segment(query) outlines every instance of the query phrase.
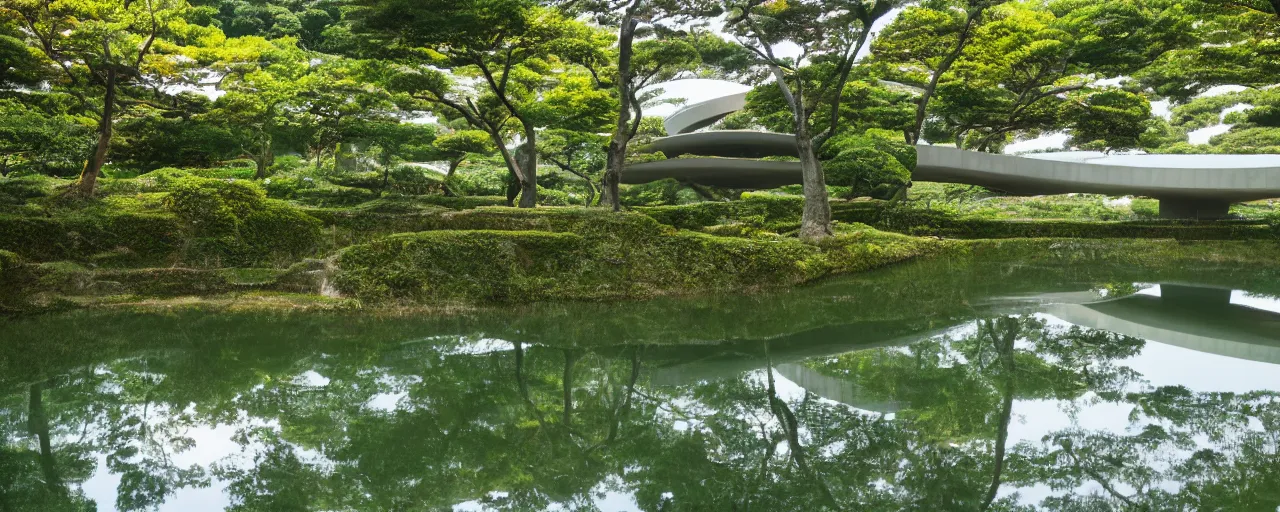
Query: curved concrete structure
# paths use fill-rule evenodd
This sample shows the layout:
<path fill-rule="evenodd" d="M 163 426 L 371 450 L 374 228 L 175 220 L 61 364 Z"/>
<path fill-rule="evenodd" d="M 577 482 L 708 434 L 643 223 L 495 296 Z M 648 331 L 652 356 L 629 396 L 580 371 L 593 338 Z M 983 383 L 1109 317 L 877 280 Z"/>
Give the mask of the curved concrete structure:
<path fill-rule="evenodd" d="M 978 185 L 1018 195 L 1037 195 L 1071 193 L 1094 193 L 1114 195 L 1140 195 L 1160 199 L 1162 216 L 1173 217 L 1218 218 L 1226 215 L 1230 203 L 1275 197 L 1280 197 L 1280 167 L 1234 168 L 1184 168 L 1127 166 L 1059 161 L 968 151 L 939 146 L 919 145 L 917 149 L 918 162 L 912 179 Z"/>
<path fill-rule="evenodd" d="M 916 180 L 978 185 L 1018 195 L 1081 193 L 1149 196 L 1160 200 L 1162 218 L 1219 218 L 1227 215 L 1230 203 L 1280 197 L 1280 166 L 1174 167 L 1163 165 L 1119 165 L 1025 157 L 967 151 L 948 147 L 917 145 L 918 162 L 912 177 Z M 668 117 L 664 123 L 671 136 L 652 143 L 645 149 L 662 152 L 669 158 L 691 155 L 726 158 L 687 158 L 630 165 L 622 177 L 622 183 L 637 184 L 668 178 L 714 186 L 737 188 L 768 188 L 801 183 L 800 163 L 778 161 L 760 162 L 747 159 L 775 156 L 796 157 L 793 135 L 748 131 L 718 131 L 691 133 L 745 107 L 746 92 L 724 96 L 685 107 Z M 1165 154 L 1146 157 L 1169 158 Z M 1129 157 L 1131 161 L 1140 162 L 1137 157 Z"/>
<path fill-rule="evenodd" d="M 724 130 L 681 134 L 663 138 L 646 145 L 642 150 L 650 152 L 661 152 L 668 158 L 674 158 L 685 155 L 744 158 L 761 158 L 773 156 L 787 156 L 798 157 L 794 136 L 788 134 L 742 130 Z"/>
<path fill-rule="evenodd" d="M 744 189 L 756 189 L 773 188 L 800 183 L 801 171 L 798 162 L 773 161 L 730 158 L 680 158 L 636 164 L 628 167 L 622 175 L 622 183 L 629 184 L 646 183 L 668 178 L 711 186 Z"/>
<path fill-rule="evenodd" d="M 677 135 L 691 132 L 710 125 L 732 113 L 736 112 L 745 108 L 748 91 L 744 91 L 689 105 L 668 116 L 664 121 L 664 127 L 668 134 Z"/>

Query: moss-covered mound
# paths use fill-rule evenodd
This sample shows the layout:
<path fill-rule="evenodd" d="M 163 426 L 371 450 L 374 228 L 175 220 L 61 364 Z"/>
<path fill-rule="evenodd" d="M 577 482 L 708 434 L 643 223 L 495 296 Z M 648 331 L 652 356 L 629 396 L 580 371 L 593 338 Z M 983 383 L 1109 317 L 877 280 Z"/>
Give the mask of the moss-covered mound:
<path fill-rule="evenodd" d="M 395 300 L 420 303 L 444 300 L 524 302 L 551 299 L 607 299 L 726 290 L 741 290 L 801 283 L 832 274 L 867 269 L 917 256 L 937 246 L 936 242 L 877 232 L 868 228 L 852 228 L 817 246 L 785 238 L 737 238 L 674 230 L 643 215 L 580 210 L 541 209 L 536 211 L 520 211 L 479 209 L 442 218 L 447 229 L 395 235 L 345 249 L 338 259 L 336 284 L 340 291 L 366 300 Z"/>

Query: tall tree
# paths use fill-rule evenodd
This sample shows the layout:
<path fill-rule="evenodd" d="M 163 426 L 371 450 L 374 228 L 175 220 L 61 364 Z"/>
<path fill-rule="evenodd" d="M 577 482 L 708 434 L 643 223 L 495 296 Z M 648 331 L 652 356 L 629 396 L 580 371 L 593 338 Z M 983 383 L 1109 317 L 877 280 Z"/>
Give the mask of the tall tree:
<path fill-rule="evenodd" d="M 1137 148 L 1140 144 L 1139 138 L 1145 133 L 1152 118 L 1150 102 L 1142 95 L 1119 89 L 1105 89 L 1089 95 L 1079 102 L 1080 105 L 1072 115 L 1071 136 L 1071 145 L 1086 149 L 1097 149 L 1107 152 Z"/>
<path fill-rule="evenodd" d="M 302 91 L 301 79 L 311 72 L 306 54 L 296 46 L 296 40 L 285 38 L 268 41 L 259 37 L 242 37 L 229 40 L 204 56 L 210 68 L 223 73 L 219 87 L 227 93 L 217 99 L 209 117 L 224 124 L 235 136 L 243 156 L 252 159 L 256 165 L 255 176 L 259 179 L 266 177 L 268 168 L 274 164 L 277 147 L 281 142 L 282 131 L 287 124 L 287 112 Z"/>
<path fill-rule="evenodd" d="M 804 205 L 800 236 L 811 241 L 831 235 L 831 214 L 825 177 L 817 153 L 825 142 L 838 132 L 838 119 L 843 95 L 858 54 L 867 43 L 872 25 L 899 3 L 895 0 L 878 0 L 872 3 L 838 0 L 731 0 L 724 3 L 729 16 L 726 26 L 743 46 L 756 55 L 756 65 L 768 70 L 782 94 L 792 114 L 797 152 L 801 162 Z M 825 104 L 831 119 L 824 131 L 816 132 L 813 125 L 815 113 Z M 791 57 L 780 54 L 777 47 L 788 42 L 798 47 L 798 55 Z"/>
<path fill-rule="evenodd" d="M 606 151 L 606 166 L 602 182 L 603 199 L 615 212 L 621 209 L 618 190 L 629 144 L 636 137 L 643 114 L 644 101 L 639 91 L 650 85 L 672 80 L 682 72 L 689 70 L 699 61 L 699 55 L 694 47 L 664 25 L 688 23 L 692 19 L 718 15 L 720 5 L 714 0 L 572 0 L 566 3 L 572 9 L 579 9 L 591 13 L 602 24 L 617 27 L 616 72 L 613 82 L 619 102 L 615 126 Z M 656 38 L 645 40 L 647 34 L 656 34 Z"/>
<path fill-rule="evenodd" d="M 189 24 L 184 17 L 187 7 L 185 0 L 88 0 L 80 2 L 56 2 L 52 0 L 12 0 L 0 5 L 0 14 L 15 17 L 20 21 L 30 47 L 39 50 L 61 73 L 54 86 L 68 89 L 85 98 L 99 97 L 97 112 L 97 144 L 82 171 L 76 189 L 82 195 L 91 196 L 107 158 L 118 110 L 136 86 L 144 86 L 162 73 L 172 73 L 181 67 L 182 60 L 176 58 L 183 42 L 208 42 L 222 37 L 216 29 Z"/>
<path fill-rule="evenodd" d="M 905 134 L 907 144 L 919 143 L 927 116 L 928 106 L 936 91 L 941 77 L 949 71 L 971 40 L 975 28 L 979 25 L 986 10 L 1009 0 L 932 0 L 906 9 L 877 37 L 872 50 L 876 58 L 889 61 L 891 69 L 897 63 L 909 63 L 919 68 L 895 68 L 897 75 L 917 75 L 919 79 L 910 81 L 917 82 L 921 89 L 915 112 L 914 124 Z"/>
<path fill-rule="evenodd" d="M 536 144 L 539 126 L 533 114 L 545 76 L 558 65 L 558 52 L 580 53 L 599 35 L 581 23 L 565 17 L 558 10 L 540 7 L 533 0 L 403 0 L 385 1 L 361 0 L 349 15 L 357 29 L 377 51 L 417 65 L 388 79 L 397 89 L 451 111 L 467 120 L 472 126 L 487 131 L 519 185 L 521 208 L 537 206 L 537 157 Z M 457 85 L 437 69 L 427 68 L 424 64 L 450 69 L 455 79 L 474 77 L 479 94 Z M 507 147 L 506 135 L 513 124 L 523 147 L 517 152 Z"/>

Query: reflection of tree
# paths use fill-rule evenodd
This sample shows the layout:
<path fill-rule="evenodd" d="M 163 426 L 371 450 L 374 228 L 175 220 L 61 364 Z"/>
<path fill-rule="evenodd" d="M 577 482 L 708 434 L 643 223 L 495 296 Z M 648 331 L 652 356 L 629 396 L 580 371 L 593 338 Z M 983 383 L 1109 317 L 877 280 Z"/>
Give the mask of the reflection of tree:
<path fill-rule="evenodd" d="M 17 401 L 3 403 L 5 414 L 0 425 L 0 511 L 89 510 L 94 505 L 79 492 L 71 490 L 67 485 L 81 482 L 88 477 L 90 461 L 85 458 L 84 447 L 76 443 L 63 447 L 56 453 L 53 444 L 56 433 L 53 426 L 67 419 L 63 412 L 46 408 L 46 396 L 51 392 L 46 388 L 59 386 L 57 382 L 47 381 L 27 385 L 26 393 L 12 397 L 24 399 L 23 407 L 17 407 Z"/>
<path fill-rule="evenodd" d="M 182 348 L 97 364 L 0 395 L 0 510 L 71 510 L 86 503 L 75 487 L 90 476 L 97 455 L 122 477 L 120 507 L 144 508 L 162 502 L 183 486 L 205 484 L 208 474 L 227 482 L 232 510 L 446 510 L 470 500 L 501 510 L 592 509 L 595 495 L 606 489 L 633 495 L 641 510 L 1024 510 L 1007 488 L 1044 485 L 1055 493 L 1040 506 L 1052 510 L 1273 510 L 1280 483 L 1276 460 L 1280 421 L 1275 393 L 1197 393 L 1181 388 L 1149 389 L 1122 361 L 1142 350 L 1143 341 L 1103 332 L 1056 327 L 1035 316 L 993 317 L 905 347 L 864 350 L 804 363 L 810 370 L 849 382 L 871 402 L 899 404 L 893 417 L 827 399 L 815 390 L 798 392 L 770 367 L 733 378 L 660 388 L 647 381 L 654 361 L 683 354 L 676 349 L 479 343 L 478 337 L 437 338 L 402 344 L 384 343 L 390 327 L 361 336 L 330 324 L 342 342 L 328 345 L 324 332 L 308 331 L 309 341 L 290 343 L 287 333 L 310 327 L 269 320 L 256 326 L 277 344 L 252 337 L 228 342 L 224 333 L 187 333 L 193 340 Z M 1036 443 L 1010 444 L 1009 431 L 1020 400 L 1053 400 L 1071 409 L 1099 399 L 1133 407 L 1130 432 L 1092 431 L 1073 426 Z M 235 424 L 244 455 L 228 457 L 209 468 L 175 464 L 173 455 L 190 446 L 190 427 Z M 783 349 L 777 340 L 750 349 L 770 362 Z"/>
<path fill-rule="evenodd" d="M 1024 464 L 1027 481 L 1044 483 L 1062 491 L 1092 484 L 1100 490 L 1089 494 L 1056 496 L 1046 500 L 1047 507 L 1065 509 L 1087 505 L 1102 510 L 1274 510 L 1280 503 L 1280 468 L 1276 463 L 1280 449 L 1280 394 L 1274 392 L 1232 393 L 1195 393 L 1181 387 L 1164 387 L 1129 394 L 1123 399 L 1134 406 L 1129 432 L 1121 433 L 1092 431 L 1074 428 L 1052 433 L 1041 447 L 1027 447 Z"/>

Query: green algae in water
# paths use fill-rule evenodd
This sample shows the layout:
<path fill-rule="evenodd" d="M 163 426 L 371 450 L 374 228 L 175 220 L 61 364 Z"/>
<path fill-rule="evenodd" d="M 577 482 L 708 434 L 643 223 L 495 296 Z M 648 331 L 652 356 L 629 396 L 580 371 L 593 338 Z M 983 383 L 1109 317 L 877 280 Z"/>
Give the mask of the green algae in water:
<path fill-rule="evenodd" d="M 1280 280 L 1271 267 L 1186 259 L 1175 265 L 1077 257 L 978 248 L 964 257 L 937 258 L 772 294 L 660 300 L 609 305 L 562 303 L 424 317 L 272 312 L 216 312 L 182 307 L 163 312 L 88 310 L 18 319 L 0 324 L 0 499 L 6 510 L 350 510 L 921 510 L 1273 510 L 1280 502 L 1277 445 L 1280 440 Z"/>

